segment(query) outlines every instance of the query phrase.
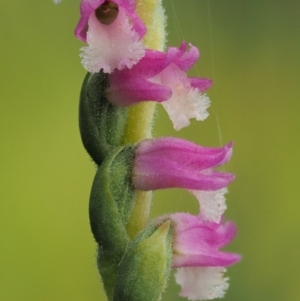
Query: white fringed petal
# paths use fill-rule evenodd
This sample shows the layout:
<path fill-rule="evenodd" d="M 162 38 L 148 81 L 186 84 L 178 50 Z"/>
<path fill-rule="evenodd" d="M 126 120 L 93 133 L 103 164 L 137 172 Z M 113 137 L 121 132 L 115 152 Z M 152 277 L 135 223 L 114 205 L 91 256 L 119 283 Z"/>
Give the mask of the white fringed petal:
<path fill-rule="evenodd" d="M 87 40 L 88 46 L 81 48 L 82 53 L 80 55 L 82 58 L 82 65 L 91 73 L 99 72 L 101 68 L 106 73 L 112 73 L 114 69 L 132 68 L 145 54 L 144 44 L 139 40 L 139 36 L 133 29 L 133 27 L 125 11 L 122 7 L 119 7 L 119 12 L 118 16 L 114 22 L 108 25 L 102 24 L 99 22 L 94 13 L 91 14 L 88 22 L 89 28 L 87 34 Z"/>
<path fill-rule="evenodd" d="M 203 220 L 208 221 L 219 223 L 223 214 L 227 207 L 226 204 L 225 194 L 228 192 L 227 188 L 223 188 L 223 189 L 212 191 L 190 190 L 191 193 L 196 197 L 200 204 L 200 214 L 203 219 Z"/>
<path fill-rule="evenodd" d="M 172 88 L 172 97 L 166 101 L 162 103 L 170 118 L 173 123 L 175 130 L 179 130 L 184 127 L 189 126 L 191 118 L 195 118 L 197 121 L 201 121 L 205 120 L 208 116 L 207 108 L 208 108 L 210 104 L 210 100 L 206 95 L 201 93 L 198 88 L 192 87 L 188 78 L 185 72 L 175 65 L 173 63 L 164 70 L 160 76 L 162 84 Z"/>
<path fill-rule="evenodd" d="M 190 300 L 209 300 L 224 297 L 225 293 L 229 286 L 227 277 L 222 277 L 226 270 L 225 268 L 217 267 L 186 267 L 177 269 L 177 273 L 175 275 L 175 280 L 182 288 L 180 296 L 186 297 Z"/>
<path fill-rule="evenodd" d="M 202 121 L 206 119 L 209 115 L 206 110 L 210 104 L 209 98 L 205 94 L 201 94 L 197 89 L 190 87 L 187 88 L 182 86 L 177 86 L 174 95 L 168 100 L 162 103 L 170 118 L 173 123 L 174 129 L 178 131 L 184 127 L 188 126 L 190 123 L 190 119 L 194 118 L 198 121 Z"/>

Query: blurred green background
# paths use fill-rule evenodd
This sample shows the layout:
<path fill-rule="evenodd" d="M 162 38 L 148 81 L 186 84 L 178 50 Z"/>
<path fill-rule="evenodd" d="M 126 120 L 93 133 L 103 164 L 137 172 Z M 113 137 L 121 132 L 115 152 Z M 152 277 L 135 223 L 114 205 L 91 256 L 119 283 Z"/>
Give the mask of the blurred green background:
<path fill-rule="evenodd" d="M 235 142 L 233 159 L 224 169 L 236 173 L 237 179 L 229 188 L 227 217 L 237 222 L 239 234 L 229 249 L 243 254 L 243 261 L 229 269 L 230 287 L 224 300 L 237 301 L 245 300 L 300 301 L 299 279 L 300 263 L 299 178 L 300 80 L 300 1 L 276 0 L 255 0 L 249 1 L 227 0 L 165 0 L 169 34 L 168 45 L 178 46 L 183 39 L 199 47 L 202 57 L 190 74 L 214 78 L 214 86 L 208 93 L 212 101 L 209 118 L 204 122 L 193 122 L 189 128 L 175 133 L 164 111 L 159 107 L 154 135 L 172 135 L 186 138 L 207 146 L 219 146 L 232 140 Z M 0 20 L 1 44 L 0 102 L 1 144 L 0 263 L 0 299 L 4 301 L 88 301 L 105 300 L 95 265 L 95 244 L 90 232 L 87 211 L 89 192 L 95 170 L 81 144 L 77 121 L 78 96 L 85 72 L 77 55 L 82 44 L 74 38 L 73 31 L 79 16 L 79 0 L 65 0 L 57 7 L 50 0 L 12 1 L 1 0 Z M 153 217 L 165 212 L 188 211 L 197 213 L 197 202 L 183 190 L 167 190 L 154 194 Z M 162 300 L 185 300 L 177 296 L 179 289 L 172 281 Z"/>

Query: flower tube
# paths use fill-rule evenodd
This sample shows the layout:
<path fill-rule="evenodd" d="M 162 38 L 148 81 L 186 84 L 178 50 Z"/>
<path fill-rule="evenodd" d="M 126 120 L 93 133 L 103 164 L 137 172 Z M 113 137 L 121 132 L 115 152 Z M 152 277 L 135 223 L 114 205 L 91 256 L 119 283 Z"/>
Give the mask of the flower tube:
<path fill-rule="evenodd" d="M 203 147 L 181 139 L 168 137 L 170 138 L 161 138 L 145 140 L 138 144 L 135 151 L 135 158 L 133 168 L 133 184 L 137 189 L 144 190 L 153 190 L 167 188 L 182 188 L 196 190 L 211 191 L 218 190 L 227 186 L 230 182 L 234 180 L 234 174 L 216 171 L 213 168 L 227 162 L 230 158 L 232 153 L 232 143 L 220 148 L 211 148 Z"/>
<path fill-rule="evenodd" d="M 137 15 L 135 11 L 136 1 L 128 0 L 82 0 L 80 7 L 81 17 L 75 30 L 76 37 L 82 41 L 88 43 L 88 47 L 83 47 L 81 55 L 83 66 L 92 73 L 99 72 L 102 68 L 105 73 L 111 73 L 115 69 L 131 68 L 144 56 L 145 52 L 141 38 L 146 34 L 146 28 L 141 20 Z"/>
<path fill-rule="evenodd" d="M 119 106 L 126 106 L 138 103 L 144 101 L 152 101 L 161 102 L 171 119 L 176 130 L 189 125 L 189 119 L 204 120 L 208 115 L 206 110 L 210 103 L 208 97 L 201 93 L 208 89 L 212 83 L 211 79 L 193 77 L 189 78 L 186 73 L 195 63 L 200 55 L 198 49 L 190 44 L 183 42 L 179 48 L 169 47 L 166 53 L 147 49 L 144 57 L 134 66 L 130 69 L 115 70 L 109 77 L 110 86 L 107 90 L 107 97 L 110 102 Z"/>

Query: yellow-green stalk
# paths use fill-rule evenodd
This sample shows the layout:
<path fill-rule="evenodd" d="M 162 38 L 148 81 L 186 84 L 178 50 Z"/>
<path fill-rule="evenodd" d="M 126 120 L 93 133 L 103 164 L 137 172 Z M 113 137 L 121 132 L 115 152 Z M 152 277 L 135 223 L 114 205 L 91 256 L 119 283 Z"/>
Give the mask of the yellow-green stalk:
<path fill-rule="evenodd" d="M 137 0 L 137 5 L 136 10 L 138 14 L 147 27 L 147 32 L 143 39 L 146 49 L 163 50 L 165 46 L 165 41 L 166 37 L 165 28 L 166 19 L 163 7 L 162 6 L 161 0 Z M 145 102 L 130 107 L 128 120 L 123 142 L 125 144 L 129 143 L 133 144 L 143 139 L 151 137 L 151 130 L 153 118 L 155 110 L 155 102 Z"/>
<path fill-rule="evenodd" d="M 136 11 L 139 16 L 147 27 L 147 32 L 143 39 L 146 48 L 162 51 L 165 47 L 166 35 L 165 27 L 166 19 L 164 8 L 162 6 L 162 0 L 136 0 L 137 4 Z M 151 138 L 152 136 L 152 127 L 156 103 L 151 101 L 149 102 L 144 102 L 130 107 L 129 109 L 127 123 L 122 144 L 134 144 L 144 139 Z M 134 212 L 127 226 L 128 233 L 132 238 L 140 231 L 143 229 L 147 222 L 150 210 L 151 196 L 151 192 L 147 192 L 137 191 Z"/>

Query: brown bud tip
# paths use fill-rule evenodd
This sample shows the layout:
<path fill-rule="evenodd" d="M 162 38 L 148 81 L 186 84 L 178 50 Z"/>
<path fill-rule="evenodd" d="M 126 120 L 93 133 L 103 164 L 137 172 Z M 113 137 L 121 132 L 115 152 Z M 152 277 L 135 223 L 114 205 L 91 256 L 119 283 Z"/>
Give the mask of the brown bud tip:
<path fill-rule="evenodd" d="M 108 25 L 114 22 L 118 15 L 119 9 L 118 5 L 115 3 L 111 1 L 106 1 L 96 9 L 95 14 L 100 23 L 107 25 Z"/>

